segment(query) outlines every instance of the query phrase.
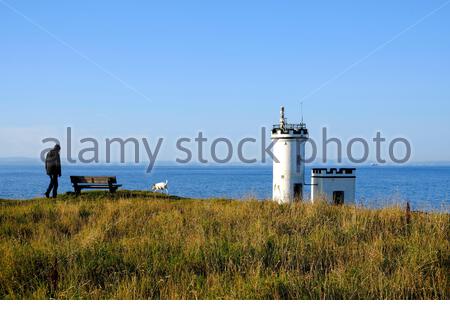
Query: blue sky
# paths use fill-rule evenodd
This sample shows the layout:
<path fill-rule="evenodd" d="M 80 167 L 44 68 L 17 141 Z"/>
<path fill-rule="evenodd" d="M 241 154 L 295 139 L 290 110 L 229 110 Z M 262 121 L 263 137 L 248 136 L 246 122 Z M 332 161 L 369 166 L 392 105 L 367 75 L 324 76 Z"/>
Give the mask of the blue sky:
<path fill-rule="evenodd" d="M 195 137 L 200 129 L 210 138 L 224 136 L 234 140 L 248 136 L 259 137 L 260 126 L 270 126 L 278 120 L 279 105 L 286 105 L 289 121 L 300 120 L 299 103 L 305 96 L 304 116 L 313 137 L 320 137 L 321 128 L 326 126 L 330 135 L 346 139 L 359 136 L 371 139 L 378 130 L 389 140 L 401 136 L 410 140 L 413 147 L 413 161 L 450 161 L 450 23 L 450 4 L 429 15 L 446 1 L 228 1 L 220 3 L 211 1 L 46 1 L 0 0 L 0 157 L 24 156 L 37 157 L 42 147 L 41 139 L 50 136 L 63 137 L 67 126 L 72 126 L 77 137 L 146 137 L 151 141 L 163 136 L 167 142 L 161 153 L 161 160 L 174 160 L 174 140 L 180 136 Z M 342 72 L 384 43 L 385 46 L 346 72 Z M 400 33 L 399 38 L 386 43 Z"/>

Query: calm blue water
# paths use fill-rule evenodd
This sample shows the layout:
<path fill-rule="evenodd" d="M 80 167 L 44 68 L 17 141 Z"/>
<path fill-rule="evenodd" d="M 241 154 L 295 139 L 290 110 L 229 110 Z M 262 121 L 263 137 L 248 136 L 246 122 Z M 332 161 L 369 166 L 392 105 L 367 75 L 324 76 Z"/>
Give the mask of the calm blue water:
<path fill-rule="evenodd" d="M 133 166 L 116 166 L 108 165 L 86 166 L 67 166 L 63 166 L 63 176 L 60 181 L 60 192 L 72 191 L 69 179 L 69 175 L 109 175 L 118 177 L 118 182 L 124 185 L 123 188 L 133 190 L 149 190 L 151 184 L 169 179 L 170 193 L 178 196 L 198 198 L 209 198 L 214 197 L 237 198 L 255 197 L 261 199 L 271 198 L 272 182 L 272 169 L 268 166 L 216 166 L 212 167 L 204 166 L 157 166 L 150 175 L 145 173 L 145 167 Z M 449 212 L 450 204 L 450 166 L 413 166 L 409 167 L 361 167 L 357 169 L 357 202 L 372 207 L 378 207 L 406 201 L 411 201 L 414 209 L 429 210 L 441 210 Z M 0 165 L 0 198 L 13 199 L 23 199 L 43 196 L 48 183 L 48 179 L 41 165 Z M 306 193 L 309 198 L 310 189 L 306 187 Z M 309 181 L 309 170 L 307 170 L 308 177 L 306 181 Z"/>

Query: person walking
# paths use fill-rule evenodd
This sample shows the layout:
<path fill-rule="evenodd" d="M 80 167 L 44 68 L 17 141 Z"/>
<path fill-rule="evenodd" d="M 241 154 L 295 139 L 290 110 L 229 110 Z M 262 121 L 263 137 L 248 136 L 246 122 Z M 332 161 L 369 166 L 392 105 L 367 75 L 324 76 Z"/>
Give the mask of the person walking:
<path fill-rule="evenodd" d="M 46 197 L 49 198 L 52 191 L 52 197 L 55 198 L 57 197 L 58 185 L 58 178 L 61 177 L 61 168 L 60 153 L 61 147 L 57 144 L 54 148 L 47 153 L 45 164 L 46 172 L 50 178 L 50 182 L 47 190 L 45 194 Z"/>

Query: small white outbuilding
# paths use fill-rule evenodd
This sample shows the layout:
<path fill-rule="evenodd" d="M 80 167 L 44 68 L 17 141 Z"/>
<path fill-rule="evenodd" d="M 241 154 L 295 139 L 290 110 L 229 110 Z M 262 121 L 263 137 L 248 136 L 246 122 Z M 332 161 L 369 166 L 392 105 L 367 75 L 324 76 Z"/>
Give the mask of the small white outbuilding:
<path fill-rule="evenodd" d="M 355 173 L 356 169 L 354 168 L 315 168 L 312 169 L 311 182 L 311 198 L 312 202 L 316 201 L 319 199 L 324 199 L 329 202 L 335 204 L 351 204 L 355 203 L 356 177 Z"/>

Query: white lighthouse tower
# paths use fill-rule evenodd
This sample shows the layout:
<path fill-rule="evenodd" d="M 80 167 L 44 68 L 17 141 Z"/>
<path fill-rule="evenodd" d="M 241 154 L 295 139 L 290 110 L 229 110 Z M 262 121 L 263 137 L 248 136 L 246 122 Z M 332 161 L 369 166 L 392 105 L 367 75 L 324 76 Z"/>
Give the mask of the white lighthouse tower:
<path fill-rule="evenodd" d="M 279 203 L 287 203 L 302 200 L 305 180 L 305 143 L 308 139 L 308 131 L 303 121 L 299 124 L 288 124 L 285 115 L 284 107 L 281 107 L 280 118 L 279 124 L 273 126 L 272 134 L 272 138 L 275 142 L 273 149 L 273 153 L 275 157 L 273 164 L 273 200 Z"/>

